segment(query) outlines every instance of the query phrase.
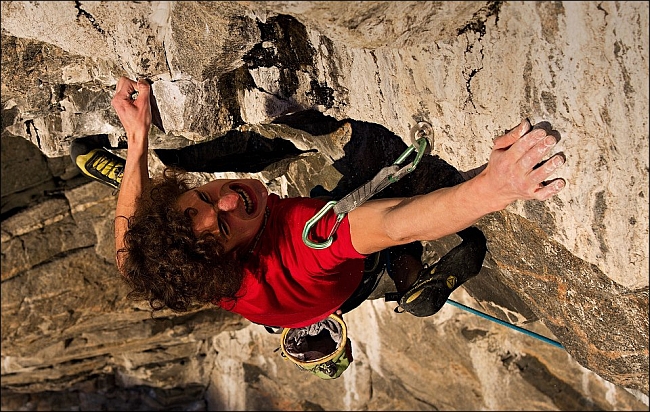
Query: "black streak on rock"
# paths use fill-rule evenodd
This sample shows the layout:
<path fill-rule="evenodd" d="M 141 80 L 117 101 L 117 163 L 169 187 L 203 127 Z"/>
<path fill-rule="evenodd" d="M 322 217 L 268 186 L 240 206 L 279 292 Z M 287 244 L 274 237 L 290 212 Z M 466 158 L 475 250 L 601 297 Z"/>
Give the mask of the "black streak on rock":
<path fill-rule="evenodd" d="M 503 2 L 499 1 L 488 2 L 487 6 L 480 9 L 472 16 L 472 20 L 459 29 L 457 33 L 459 36 L 471 31 L 479 34 L 477 42 L 480 42 L 486 31 L 486 22 L 489 17 L 496 16 L 495 25 L 498 21 L 498 13 Z M 483 67 L 469 69 L 469 73 L 466 73 L 466 87 L 468 94 L 467 102 L 471 103 L 474 108 L 473 97 L 471 89 L 471 82 L 473 78 Z M 471 53 L 474 46 L 473 44 L 468 43 L 465 53 Z"/>
<path fill-rule="evenodd" d="M 89 13 L 81 8 L 81 2 L 79 1 L 75 1 L 75 7 L 77 10 L 77 20 L 81 16 L 85 17 L 98 32 L 103 35 L 105 32 L 101 27 L 94 17 Z"/>
<path fill-rule="evenodd" d="M 304 25 L 290 15 L 279 15 L 264 22 L 258 22 L 262 40 L 257 44 L 242 58 L 249 70 L 261 67 L 277 67 L 279 71 L 279 82 L 280 88 L 278 98 L 283 99 L 288 99 L 295 95 L 300 85 L 298 71 L 306 72 L 312 79 L 310 82 L 311 90 L 306 92 L 306 96 L 316 105 L 323 105 L 328 108 L 333 107 L 333 89 L 322 83 L 318 83 L 314 60 L 316 51 L 309 41 L 309 37 Z"/>
<path fill-rule="evenodd" d="M 29 120 L 25 121 L 26 130 L 26 134 L 30 137 L 35 137 L 36 139 L 36 144 L 39 149 L 41 148 L 41 144 L 40 137 L 38 131 L 38 129 L 36 128 L 33 120 Z M 31 130 L 33 129 L 34 131 L 34 136 L 32 136 Z"/>

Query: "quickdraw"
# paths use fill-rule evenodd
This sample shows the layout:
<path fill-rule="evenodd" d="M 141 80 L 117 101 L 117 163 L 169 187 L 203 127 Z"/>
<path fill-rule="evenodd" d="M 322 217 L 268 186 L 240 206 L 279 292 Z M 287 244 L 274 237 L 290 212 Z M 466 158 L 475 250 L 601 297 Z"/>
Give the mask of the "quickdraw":
<path fill-rule="evenodd" d="M 332 244 L 334 235 L 345 215 L 391 184 L 396 182 L 415 169 L 433 140 L 433 133 L 431 125 L 426 122 L 420 122 L 411 129 L 411 139 L 412 143 L 395 161 L 391 166 L 385 167 L 371 180 L 344 197 L 339 201 L 330 201 L 305 224 L 302 235 L 302 239 L 306 246 L 315 249 L 325 249 Z M 327 238 L 322 242 L 312 241 L 309 237 L 312 228 L 331 208 L 337 215 L 337 219 Z M 414 151 L 416 151 L 415 160 L 403 167 L 399 167 Z"/>

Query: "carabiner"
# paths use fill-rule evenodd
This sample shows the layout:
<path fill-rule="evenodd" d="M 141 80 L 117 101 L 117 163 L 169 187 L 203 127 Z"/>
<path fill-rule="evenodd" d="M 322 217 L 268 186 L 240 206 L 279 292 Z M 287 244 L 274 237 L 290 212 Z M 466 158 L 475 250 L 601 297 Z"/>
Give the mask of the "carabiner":
<path fill-rule="evenodd" d="M 363 201 L 370 197 L 390 184 L 395 182 L 402 178 L 405 174 L 412 172 L 416 167 L 425 153 L 428 144 L 430 144 L 428 136 L 433 134 L 432 128 L 430 124 L 426 122 L 420 122 L 411 129 L 411 135 L 413 142 L 398 158 L 392 166 L 383 168 L 377 176 L 372 181 L 357 189 L 357 191 L 371 184 L 375 184 L 373 191 L 370 195 L 365 197 Z M 334 235 L 345 215 L 357 205 L 356 200 L 352 208 L 346 209 L 347 203 L 343 202 L 345 212 L 337 214 L 337 219 L 327 239 L 322 243 L 313 242 L 309 238 L 309 233 L 314 225 L 331 209 L 339 202 L 330 200 L 316 215 L 307 221 L 303 230 L 302 237 L 304 244 L 309 247 L 315 249 L 324 249 L 328 247 L 332 244 Z M 414 150 L 417 150 L 415 160 L 409 165 L 404 166 L 400 170 L 398 167 Z M 386 176 L 382 174 L 387 170 L 393 173 Z M 382 181 L 375 182 L 378 177 Z M 351 194 L 343 198 L 347 199 Z"/>
<path fill-rule="evenodd" d="M 416 124 L 410 131 L 411 139 L 412 144 L 402 153 L 394 163 L 396 165 L 401 164 L 413 151 L 417 149 L 416 157 L 411 166 L 405 173 L 409 173 L 415 169 L 422 157 L 426 153 L 427 143 L 432 145 L 433 135 L 433 130 L 431 125 L 428 122 L 422 121 Z M 429 137 L 431 138 L 431 142 L 429 141 Z"/>
<path fill-rule="evenodd" d="M 425 152 L 428 143 L 428 139 L 424 137 L 420 137 L 416 142 L 419 146 L 416 152 L 416 157 L 410 166 L 406 166 L 401 169 L 394 175 L 389 176 L 388 179 L 391 183 L 397 182 L 400 178 L 414 170 L 420 161 Z M 394 165 L 398 165 L 402 163 L 416 148 L 415 143 L 406 149 L 394 163 Z"/>
<path fill-rule="evenodd" d="M 338 214 L 337 219 L 327 239 L 322 243 L 313 242 L 309 238 L 309 233 L 311 229 L 329 210 L 333 208 L 337 201 L 329 201 L 319 212 L 306 222 L 303 230 L 302 237 L 304 243 L 307 246 L 314 249 L 324 249 L 330 246 L 333 241 L 333 236 L 345 215 L 345 213 Z"/>

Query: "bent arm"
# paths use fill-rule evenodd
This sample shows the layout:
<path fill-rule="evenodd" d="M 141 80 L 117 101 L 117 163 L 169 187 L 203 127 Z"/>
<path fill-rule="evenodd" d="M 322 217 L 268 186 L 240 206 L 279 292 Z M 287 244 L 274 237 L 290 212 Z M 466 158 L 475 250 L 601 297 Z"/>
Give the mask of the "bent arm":
<path fill-rule="evenodd" d="M 557 142 L 542 129 L 535 129 L 529 132 L 530 124 L 524 120 L 520 125 L 508 133 L 496 139 L 487 167 L 474 178 L 453 187 L 443 188 L 427 194 L 405 198 L 382 199 L 369 201 L 349 213 L 352 242 L 358 252 L 368 254 L 393 246 L 418 241 L 434 240 L 457 232 L 470 226 L 485 215 L 503 209 L 516 200 L 526 200 L 530 199 L 545 200 L 558 193 L 566 184 L 561 178 L 545 181 L 563 162 L 562 155 L 554 155 L 540 166 L 535 167 Z"/>
<path fill-rule="evenodd" d="M 115 216 L 115 239 L 117 268 L 122 272 L 122 265 L 125 255 L 119 251 L 125 247 L 124 236 L 128 228 L 128 220 L 135 212 L 135 205 L 137 198 L 148 188 L 150 181 L 148 170 L 148 133 L 151 125 L 150 86 L 145 81 L 135 82 L 123 76 L 118 82 L 115 95 L 111 103 L 117 112 L 126 132 L 128 147 L 125 168 L 118 197 Z M 139 94 L 135 100 L 130 97 L 136 90 Z"/>

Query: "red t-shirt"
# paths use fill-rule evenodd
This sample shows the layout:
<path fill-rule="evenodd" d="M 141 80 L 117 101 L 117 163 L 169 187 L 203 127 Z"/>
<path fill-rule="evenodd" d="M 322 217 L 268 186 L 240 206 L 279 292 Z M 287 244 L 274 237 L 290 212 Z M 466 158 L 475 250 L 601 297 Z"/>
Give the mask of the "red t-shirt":
<path fill-rule="evenodd" d="M 351 244 L 350 229 L 347 214 L 342 220 L 331 246 L 325 249 L 313 249 L 303 244 L 302 233 L 305 223 L 315 215 L 326 204 L 323 200 L 308 198 L 292 198 L 282 199 L 271 193 L 267 199 L 270 212 L 266 226 L 259 240 L 258 252 L 260 267 L 255 273 L 246 267 L 243 283 L 234 306 L 229 302 L 223 302 L 220 306 L 244 317 L 253 322 L 270 326 L 295 328 L 309 325 L 325 318 L 338 309 L 353 293 L 362 279 L 365 255 L 358 253 Z M 311 239 L 321 241 L 327 238 L 336 220 L 336 214 L 330 210 L 313 228 Z"/>

